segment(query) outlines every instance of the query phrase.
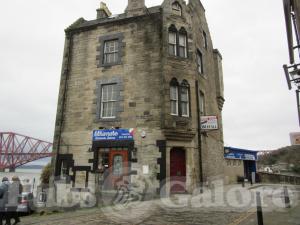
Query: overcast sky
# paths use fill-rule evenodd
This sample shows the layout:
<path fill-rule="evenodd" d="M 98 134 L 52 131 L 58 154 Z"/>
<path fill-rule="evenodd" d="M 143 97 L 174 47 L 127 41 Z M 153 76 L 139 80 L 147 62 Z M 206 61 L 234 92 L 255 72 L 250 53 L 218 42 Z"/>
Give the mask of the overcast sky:
<path fill-rule="evenodd" d="M 299 131 L 295 96 L 294 91 L 288 91 L 282 67 L 283 64 L 288 62 L 288 56 L 282 4 L 282 0 L 201 0 L 206 10 L 206 14 L 214 45 L 223 54 L 223 64 L 226 102 L 223 111 L 225 145 L 259 150 L 264 149 L 273 149 L 284 146 L 290 145 L 289 133 Z M 56 112 L 59 83 L 64 41 L 64 29 L 80 17 L 90 20 L 96 17 L 96 9 L 100 4 L 100 0 L 9 0 L 1 2 L 0 13 L 1 28 L 0 33 L 0 131 L 13 131 L 52 142 Z M 122 13 L 127 5 L 127 0 L 105 0 L 113 14 Z M 148 7 L 161 4 L 163 0 L 145 0 Z"/>

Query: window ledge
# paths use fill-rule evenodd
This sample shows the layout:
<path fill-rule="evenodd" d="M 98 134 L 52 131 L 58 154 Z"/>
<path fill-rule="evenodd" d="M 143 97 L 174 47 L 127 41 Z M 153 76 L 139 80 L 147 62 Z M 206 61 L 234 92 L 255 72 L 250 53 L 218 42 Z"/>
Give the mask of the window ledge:
<path fill-rule="evenodd" d="M 185 19 L 184 15 L 177 15 L 172 12 L 172 13 L 169 14 L 169 17 L 173 19 L 181 19 L 182 21 L 186 21 L 186 17 Z"/>
<path fill-rule="evenodd" d="M 186 121 L 191 120 L 191 116 L 186 116 L 174 115 L 170 114 L 171 117 L 176 121 Z"/>
<path fill-rule="evenodd" d="M 97 66 L 98 68 L 102 67 L 103 68 L 108 69 L 113 66 L 117 65 L 121 65 L 123 63 L 120 61 L 112 63 L 104 63 Z"/>
<path fill-rule="evenodd" d="M 186 57 L 175 56 L 169 55 L 166 57 L 169 59 L 181 61 L 189 61 L 190 60 L 189 57 L 184 58 Z"/>
<path fill-rule="evenodd" d="M 99 118 L 94 122 L 120 122 L 121 120 L 122 119 L 117 117 L 115 118 Z"/>

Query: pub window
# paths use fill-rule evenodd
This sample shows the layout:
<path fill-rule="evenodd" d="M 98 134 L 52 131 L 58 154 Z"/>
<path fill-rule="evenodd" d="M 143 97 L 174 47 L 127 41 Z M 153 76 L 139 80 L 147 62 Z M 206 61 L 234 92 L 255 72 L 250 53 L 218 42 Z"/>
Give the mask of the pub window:
<path fill-rule="evenodd" d="M 231 166 L 231 162 L 228 158 L 226 161 L 227 161 L 227 166 Z"/>
<path fill-rule="evenodd" d="M 237 166 L 237 161 L 235 160 L 233 160 L 233 166 Z"/>
<path fill-rule="evenodd" d="M 180 16 L 182 16 L 182 10 L 181 6 L 178 2 L 174 2 L 172 5 L 172 10 L 173 14 Z"/>
<path fill-rule="evenodd" d="M 203 66 L 203 57 L 202 53 L 198 50 L 197 51 L 197 69 L 200 74 L 203 74 L 204 71 Z"/>
<path fill-rule="evenodd" d="M 101 118 L 114 118 L 116 117 L 116 113 L 117 95 L 117 85 L 115 84 L 105 84 L 107 85 L 102 85 L 101 90 Z"/>
<path fill-rule="evenodd" d="M 109 64 L 118 62 L 119 58 L 119 41 L 117 40 L 109 40 L 104 42 L 104 64 Z"/>
<path fill-rule="evenodd" d="M 109 167 L 109 150 L 111 149 L 107 148 L 101 148 L 99 151 L 99 155 L 98 164 L 99 168 L 97 168 L 103 170 L 102 172 L 107 168 Z"/>
<path fill-rule="evenodd" d="M 186 80 L 184 80 L 181 85 L 180 91 L 181 93 L 180 92 L 181 108 L 181 115 L 184 117 L 189 117 L 189 86 Z"/>
<path fill-rule="evenodd" d="M 179 44 L 178 46 L 179 54 L 178 56 L 180 57 L 187 58 L 187 34 L 184 28 L 181 28 L 179 32 Z"/>

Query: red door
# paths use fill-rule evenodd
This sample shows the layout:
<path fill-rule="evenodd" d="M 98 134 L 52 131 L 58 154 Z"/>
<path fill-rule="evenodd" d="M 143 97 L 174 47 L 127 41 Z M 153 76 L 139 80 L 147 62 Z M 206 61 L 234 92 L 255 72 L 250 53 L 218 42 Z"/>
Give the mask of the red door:
<path fill-rule="evenodd" d="M 128 176 L 127 174 L 128 172 L 128 151 L 120 150 L 110 150 L 109 157 L 109 173 L 110 171 L 109 177 L 112 189 L 120 185 L 123 185 L 125 182 Z"/>
<path fill-rule="evenodd" d="M 171 193 L 184 193 L 186 190 L 186 161 L 185 150 L 181 148 L 173 148 L 170 153 L 170 189 Z"/>

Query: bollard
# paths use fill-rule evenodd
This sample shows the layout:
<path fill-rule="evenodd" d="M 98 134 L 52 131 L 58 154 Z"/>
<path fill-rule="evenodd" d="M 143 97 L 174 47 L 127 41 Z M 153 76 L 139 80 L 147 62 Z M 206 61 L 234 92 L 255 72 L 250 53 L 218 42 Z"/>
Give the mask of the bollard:
<path fill-rule="evenodd" d="M 260 192 L 256 192 L 256 196 L 257 208 L 257 219 L 258 225 L 263 225 L 263 215 L 262 208 L 261 197 Z"/>
<path fill-rule="evenodd" d="M 245 187 L 245 179 L 243 179 L 242 183 L 242 187 Z"/>
<path fill-rule="evenodd" d="M 290 200 L 288 192 L 287 186 L 284 186 L 284 191 L 283 195 L 284 193 L 284 198 L 285 208 L 291 208 Z"/>

